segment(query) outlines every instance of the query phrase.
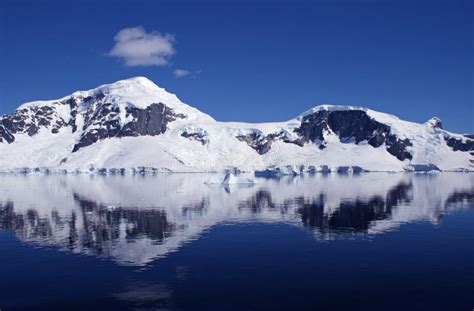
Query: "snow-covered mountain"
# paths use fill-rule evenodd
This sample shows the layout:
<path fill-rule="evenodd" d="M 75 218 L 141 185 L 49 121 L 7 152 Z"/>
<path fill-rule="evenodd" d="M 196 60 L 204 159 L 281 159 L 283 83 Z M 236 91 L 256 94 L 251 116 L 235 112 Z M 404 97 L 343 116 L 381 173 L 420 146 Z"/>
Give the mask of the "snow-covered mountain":
<path fill-rule="evenodd" d="M 11 115 L 0 117 L 0 171 L 50 171 L 119 173 L 124 172 L 159 172 L 163 171 L 184 172 L 208 172 L 229 170 L 254 171 L 262 173 L 289 173 L 296 174 L 306 171 L 388 171 L 419 170 L 474 171 L 474 136 L 456 134 L 443 130 L 440 119 L 434 118 L 423 124 L 419 124 L 401 120 L 395 116 L 360 107 L 340 106 L 317 106 L 287 122 L 261 123 L 255 124 L 217 121 L 210 116 L 180 101 L 177 97 L 142 76 L 100 86 L 88 91 L 79 91 L 57 100 L 28 102 L 22 105 Z"/>

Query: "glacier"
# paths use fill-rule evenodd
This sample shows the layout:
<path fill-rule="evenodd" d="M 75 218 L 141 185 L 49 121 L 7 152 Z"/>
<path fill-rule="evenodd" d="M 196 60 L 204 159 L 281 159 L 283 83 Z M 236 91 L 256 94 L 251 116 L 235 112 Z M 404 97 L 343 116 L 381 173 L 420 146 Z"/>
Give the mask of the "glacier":
<path fill-rule="evenodd" d="M 290 120 L 283 122 L 259 123 L 220 122 L 203 112 L 182 102 L 177 96 L 168 92 L 145 77 L 135 77 L 84 91 L 80 91 L 56 100 L 38 101 L 21 104 L 13 114 L 0 117 L 0 173 L 96 173 L 109 174 L 177 172 L 250 172 L 289 175 L 316 172 L 356 173 L 370 171 L 400 172 L 405 171 L 455 171 L 474 172 L 474 135 L 452 133 L 443 129 L 441 119 L 433 118 L 422 124 L 402 120 L 395 116 L 362 107 L 325 105 L 315 107 Z"/>

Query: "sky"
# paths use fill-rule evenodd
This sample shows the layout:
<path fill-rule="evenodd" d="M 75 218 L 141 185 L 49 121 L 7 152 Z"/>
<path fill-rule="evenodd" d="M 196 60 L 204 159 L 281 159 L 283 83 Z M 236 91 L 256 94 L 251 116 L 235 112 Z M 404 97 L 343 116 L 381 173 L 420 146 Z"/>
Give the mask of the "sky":
<path fill-rule="evenodd" d="M 102 84 L 136 76 L 145 76 L 179 97 L 183 101 L 211 115 L 218 120 L 256 122 L 288 120 L 316 105 L 329 104 L 362 106 L 396 115 L 409 121 L 424 122 L 434 116 L 440 117 L 446 129 L 456 132 L 474 133 L 474 92 L 473 87 L 474 57 L 474 2 L 456 0 L 442 1 L 392 0 L 277 1 L 47 1 L 0 0 L 0 114 L 10 114 L 21 103 L 34 100 L 59 98 L 78 90 L 90 89 Z"/>

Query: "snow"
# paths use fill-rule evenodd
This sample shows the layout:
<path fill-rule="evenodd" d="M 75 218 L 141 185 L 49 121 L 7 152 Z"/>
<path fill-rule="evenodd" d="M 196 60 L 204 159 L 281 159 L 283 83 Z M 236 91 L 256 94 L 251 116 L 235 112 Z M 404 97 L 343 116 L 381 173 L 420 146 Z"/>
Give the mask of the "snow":
<path fill-rule="evenodd" d="M 93 171 L 123 169 L 127 172 L 145 171 L 160 172 L 225 172 L 230 166 L 246 172 L 261 171 L 271 168 L 294 175 L 312 170 L 331 171 L 335 172 L 351 167 L 359 167 L 367 171 L 399 171 L 410 170 L 418 165 L 434 165 L 442 171 L 464 171 L 473 169 L 469 152 L 455 152 L 445 143 L 444 134 L 465 140 L 466 138 L 429 125 L 433 122 L 419 124 L 402 120 L 395 116 L 361 107 L 324 105 L 315 107 L 289 121 L 266 123 L 218 122 L 208 115 L 182 102 L 175 96 L 142 76 L 100 86 L 88 91 L 79 91 L 58 100 L 32 102 L 21 105 L 18 109 L 47 105 L 55 109 L 55 117 L 68 122 L 70 117 L 69 105 L 61 105 L 60 101 L 73 97 L 79 99 L 102 92 L 105 96 L 104 101 L 118 106 L 120 112 L 117 117 L 123 126 L 132 120 L 126 119 L 125 108 L 130 106 L 144 108 L 153 103 L 161 102 L 186 117 L 169 123 L 167 131 L 163 135 L 105 139 L 72 153 L 73 146 L 79 140 L 84 119 L 81 113 L 77 114 L 78 131 L 72 134 L 69 128 L 62 128 L 58 134 L 53 134 L 47 129 L 32 137 L 18 134 L 13 144 L 0 143 L 0 171 L 7 172 L 16 171 L 20 168 L 47 168 L 51 171 L 90 172 L 89 167 L 95 167 Z M 411 150 L 414 159 L 401 161 L 387 152 L 385 144 L 377 148 L 364 143 L 356 144 L 343 142 L 332 132 L 325 132 L 326 148 L 320 150 L 317 144 L 305 144 L 302 148 L 296 144 L 274 141 L 268 153 L 260 155 L 245 142 L 237 140 L 235 136 L 255 133 L 265 135 L 283 132 L 289 141 L 299 138 L 294 131 L 306 114 L 321 110 L 362 110 L 377 121 L 391 126 L 391 131 L 402 139 L 409 138 L 413 143 Z M 184 132 L 203 136 L 203 142 L 181 136 Z M 88 106 L 82 101 L 81 111 L 88 110 Z"/>

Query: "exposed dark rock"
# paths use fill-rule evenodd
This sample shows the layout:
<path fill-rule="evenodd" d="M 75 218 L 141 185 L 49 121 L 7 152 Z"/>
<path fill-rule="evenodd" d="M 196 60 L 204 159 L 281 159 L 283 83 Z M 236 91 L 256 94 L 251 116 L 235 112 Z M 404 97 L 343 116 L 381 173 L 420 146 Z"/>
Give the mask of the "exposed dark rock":
<path fill-rule="evenodd" d="M 446 135 L 445 137 L 444 137 L 447 144 L 449 146 L 454 150 L 452 151 L 474 151 L 474 139 L 473 139 L 469 137 L 474 135 L 464 135 L 465 139 L 458 138 Z"/>
<path fill-rule="evenodd" d="M 387 125 L 380 123 L 369 117 L 365 111 L 355 110 L 349 110 L 347 111 L 333 111 L 328 116 L 328 123 L 331 130 L 338 135 L 341 141 L 354 142 L 357 144 L 364 140 L 370 142 L 373 147 L 378 147 L 384 143 L 386 135 L 391 130 Z"/>
<path fill-rule="evenodd" d="M 359 110 L 345 110 L 337 111 L 319 110 L 302 118 L 301 126 L 295 130 L 301 137 L 302 143 L 310 143 L 308 142 L 318 143 L 321 150 L 326 147 L 324 139 L 324 133 L 334 132 L 338 136 L 341 142 L 358 144 L 362 142 L 366 142 L 375 148 L 379 147 L 385 143 L 389 153 L 395 156 L 400 160 L 411 159 L 411 154 L 407 151 L 407 147 L 412 145 L 408 139 L 402 140 L 395 135 L 391 133 L 391 128 L 387 125 L 381 123 L 369 117 L 365 111 Z"/>
<path fill-rule="evenodd" d="M 8 142 L 6 143 L 10 143 L 14 142 L 15 138 L 8 129 L 7 129 L 2 125 L 2 121 L 0 121 L 0 143 L 4 141 Z"/>
<path fill-rule="evenodd" d="M 394 134 L 388 136 L 386 142 L 387 147 L 387 151 L 401 161 L 405 160 L 406 159 L 412 159 L 412 157 L 411 153 L 407 151 L 407 147 L 413 146 L 410 140 L 408 139 L 403 139 L 405 140 L 399 139 L 396 134 L 395 136 Z"/>
<path fill-rule="evenodd" d="M 375 132 L 372 137 L 368 140 L 368 143 L 375 148 L 380 146 L 384 143 L 386 139 L 386 135 L 385 133 Z"/>
<path fill-rule="evenodd" d="M 34 124 L 32 124 L 28 127 L 27 132 L 27 133 L 29 136 L 33 136 L 37 134 L 39 130 L 39 127 Z"/>
<path fill-rule="evenodd" d="M 271 133 L 267 135 L 262 134 L 257 132 L 253 132 L 249 134 L 235 136 L 238 140 L 246 142 L 248 146 L 252 148 L 257 151 L 257 153 L 261 155 L 267 153 L 271 148 L 272 143 L 275 141 L 280 140 L 286 143 L 290 143 L 295 144 L 301 147 L 304 145 L 304 141 L 301 139 L 291 140 L 286 137 L 283 131 L 276 133 Z"/>
<path fill-rule="evenodd" d="M 317 143 L 320 149 L 326 148 L 325 133 L 335 133 L 343 143 L 353 143 L 357 144 L 365 142 L 375 148 L 379 147 L 385 143 L 388 152 L 396 157 L 401 161 L 413 158 L 407 148 L 413 144 L 407 139 L 399 139 L 395 134 L 391 134 L 391 128 L 387 125 L 381 123 L 369 117 L 365 111 L 359 110 L 348 110 L 336 111 L 320 110 L 302 117 L 300 126 L 294 130 L 300 137 L 295 140 L 291 140 L 286 137 L 283 132 L 275 133 L 264 135 L 258 132 L 254 132 L 244 135 L 238 135 L 236 138 L 247 143 L 252 148 L 260 155 L 267 153 L 271 148 L 273 142 L 277 140 L 302 146 L 307 143 Z"/>
<path fill-rule="evenodd" d="M 71 109 L 70 118 L 68 125 L 71 126 L 72 130 L 72 133 L 75 133 L 77 130 L 77 125 L 76 123 L 78 103 L 74 97 L 72 97 L 65 101 L 65 104 L 69 105 L 70 109 Z"/>
<path fill-rule="evenodd" d="M 37 107 L 35 106 L 17 110 L 11 115 L 7 115 L 0 119 L 0 126 L 2 129 L 0 132 L 0 142 L 6 141 L 8 144 L 15 140 L 14 136 L 18 133 L 26 134 L 30 136 L 35 136 L 43 128 L 51 128 L 51 132 L 55 133 L 59 132 L 59 129 L 67 125 L 62 118 L 56 115 L 56 113 L 54 109 L 48 106 Z M 53 103 L 59 105 L 60 103 Z"/>
<path fill-rule="evenodd" d="M 167 124 L 179 118 L 184 118 L 183 114 L 175 114 L 173 110 L 161 103 L 155 103 L 150 105 L 144 109 L 134 108 L 136 107 L 126 108 L 126 117 L 132 120 L 122 127 L 118 118 L 119 108 L 110 104 L 106 103 L 96 107 L 94 114 L 88 114 L 83 128 L 84 132 L 79 141 L 74 147 L 73 152 L 77 151 L 81 148 L 92 144 L 100 140 L 113 137 L 142 136 L 154 136 L 159 135 L 165 132 L 167 128 Z"/>
<path fill-rule="evenodd" d="M 328 118 L 329 112 L 328 110 L 321 110 L 314 113 L 307 115 L 302 118 L 300 127 L 294 130 L 298 133 L 301 138 L 301 143 L 304 144 L 304 143 L 320 141 L 320 142 L 324 141 L 324 132 L 329 132 Z"/>
<path fill-rule="evenodd" d="M 61 119 L 57 120 L 56 121 L 56 122 L 53 126 L 53 127 L 51 131 L 53 134 L 57 134 L 61 128 L 65 127 L 69 124 L 66 123 Z"/>
<path fill-rule="evenodd" d="M 199 142 L 203 145 L 205 145 L 209 142 L 207 137 L 205 133 L 197 132 L 185 132 L 181 133 L 181 136 L 186 138 L 195 140 Z"/>
<path fill-rule="evenodd" d="M 387 147 L 387 151 L 402 161 L 406 159 L 410 159 L 412 158 L 411 154 L 407 151 L 407 147 L 412 146 L 412 144 L 409 139 L 400 139 L 394 134 L 390 134 L 392 128 L 369 117 L 365 111 L 355 110 L 350 110 L 346 111 L 335 111 L 330 113 L 328 119 L 330 129 L 338 135 L 340 140 L 344 142 L 353 142 L 357 144 L 361 142 L 366 141 L 372 146 L 376 148 L 385 143 Z"/>
<path fill-rule="evenodd" d="M 431 126 L 433 128 L 443 129 L 442 121 L 438 117 L 435 117 L 431 118 L 428 122 Z"/>
<path fill-rule="evenodd" d="M 141 136 L 146 135 L 153 136 L 165 133 L 167 124 L 175 120 L 179 117 L 173 111 L 173 110 L 161 103 L 157 104 L 156 103 L 149 106 L 145 109 L 131 108 L 127 110 L 127 117 L 130 113 L 133 117 L 133 121 L 126 124 L 119 133 L 119 137 L 130 136 Z"/>
<path fill-rule="evenodd" d="M 267 153 L 270 149 L 273 142 L 277 135 L 272 134 L 265 136 L 260 133 L 255 132 L 248 134 L 235 136 L 238 140 L 246 142 L 249 146 L 257 151 L 257 153 L 261 155 Z"/>
<path fill-rule="evenodd" d="M 294 131 L 301 135 L 301 139 L 304 143 L 311 142 L 319 143 L 319 149 L 325 148 L 324 137 L 324 133 L 334 132 L 338 136 L 341 142 L 358 144 L 362 142 L 366 142 L 375 148 L 379 147 L 385 143 L 387 147 L 387 151 L 402 161 L 406 159 L 411 159 L 411 154 L 407 151 L 407 147 L 413 145 L 408 139 L 402 140 L 395 135 L 391 133 L 391 128 L 387 125 L 381 123 L 369 117 L 365 111 L 359 110 L 345 110 L 337 111 L 319 110 L 302 118 L 301 126 Z"/>

